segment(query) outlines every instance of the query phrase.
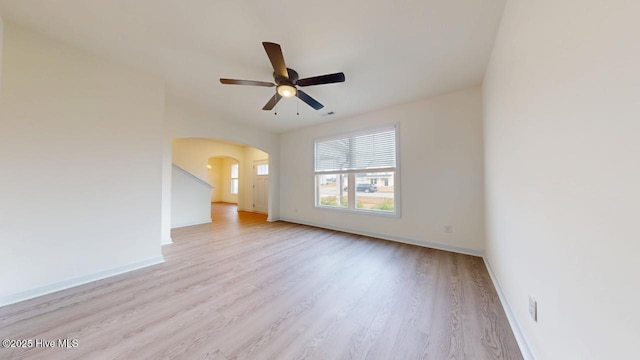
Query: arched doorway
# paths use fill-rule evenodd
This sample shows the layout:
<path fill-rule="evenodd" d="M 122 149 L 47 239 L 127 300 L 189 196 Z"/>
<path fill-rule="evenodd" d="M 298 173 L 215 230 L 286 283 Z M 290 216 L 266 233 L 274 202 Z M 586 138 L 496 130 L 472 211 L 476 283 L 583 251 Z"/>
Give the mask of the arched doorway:
<path fill-rule="evenodd" d="M 172 228 L 200 224 L 211 221 L 215 217 L 213 204 L 226 204 L 224 213 L 231 214 L 240 211 L 268 213 L 269 206 L 268 202 L 269 182 L 264 173 L 269 164 L 269 154 L 251 146 L 221 140 L 197 138 L 177 138 L 172 140 L 172 173 L 180 172 L 181 177 L 172 183 L 171 220 Z M 256 178 L 257 170 L 256 165 L 260 170 L 260 176 Z M 256 199 L 261 201 L 256 210 Z M 231 205 L 233 212 L 229 211 Z M 256 196 L 256 192 L 262 192 Z"/>

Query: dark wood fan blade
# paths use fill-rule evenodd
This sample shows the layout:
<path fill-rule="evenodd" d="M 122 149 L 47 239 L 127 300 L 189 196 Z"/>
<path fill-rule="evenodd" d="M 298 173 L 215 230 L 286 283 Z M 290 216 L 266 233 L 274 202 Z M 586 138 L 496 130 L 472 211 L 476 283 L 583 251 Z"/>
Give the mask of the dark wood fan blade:
<path fill-rule="evenodd" d="M 318 110 L 324 107 L 324 105 L 323 105 L 310 96 L 304 92 L 298 89 L 297 92 L 296 96 L 303 101 L 316 110 Z"/>
<path fill-rule="evenodd" d="M 277 93 L 275 93 L 273 97 L 267 102 L 263 108 L 263 110 L 264 110 L 268 111 L 273 109 L 274 107 L 282 97 Z"/>
<path fill-rule="evenodd" d="M 268 42 L 262 42 L 263 45 L 272 65 L 276 75 L 287 79 L 289 78 L 282 51 L 280 45 L 274 43 Z"/>
<path fill-rule="evenodd" d="M 301 79 L 297 81 L 296 85 L 301 86 L 306 86 L 326 84 L 341 82 L 345 82 L 345 77 L 344 73 L 340 72 L 340 73 L 329 74 L 325 75 L 312 77 Z"/>
<path fill-rule="evenodd" d="M 243 80 L 232 79 L 220 78 L 220 82 L 223 84 L 247 85 L 254 86 L 272 87 L 276 86 L 275 84 L 268 82 L 257 81 Z"/>

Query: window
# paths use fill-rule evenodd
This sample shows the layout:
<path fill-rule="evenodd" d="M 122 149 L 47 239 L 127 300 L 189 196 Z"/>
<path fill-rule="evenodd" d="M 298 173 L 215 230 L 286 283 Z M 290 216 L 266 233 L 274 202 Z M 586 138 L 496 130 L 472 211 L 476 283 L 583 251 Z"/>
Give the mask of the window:
<path fill-rule="evenodd" d="M 238 164 L 232 164 L 231 167 L 231 194 L 238 194 Z"/>
<path fill-rule="evenodd" d="M 257 165 L 256 170 L 256 174 L 259 175 L 268 175 L 269 173 L 269 171 L 268 164 L 260 164 L 262 165 Z"/>
<path fill-rule="evenodd" d="M 324 139 L 315 140 L 315 179 L 316 192 L 315 206 L 320 207 L 394 215 L 398 214 L 397 183 L 397 134 L 395 126 Z"/>

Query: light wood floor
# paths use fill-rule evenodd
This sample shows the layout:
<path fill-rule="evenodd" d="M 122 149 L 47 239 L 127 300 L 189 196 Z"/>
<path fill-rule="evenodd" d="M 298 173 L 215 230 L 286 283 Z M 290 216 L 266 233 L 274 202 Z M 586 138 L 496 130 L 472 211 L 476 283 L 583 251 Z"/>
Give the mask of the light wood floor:
<path fill-rule="evenodd" d="M 0 349 L 0 359 L 145 359 L 168 358 L 193 359 L 468 359 L 522 359 L 520 353 L 484 264 L 480 258 L 281 222 L 267 223 L 264 215 L 236 212 L 234 206 L 214 204 L 214 223 L 174 230 L 174 244 L 163 247 L 166 263 L 20 303 L 0 308 L 0 339 L 78 339 L 78 347 L 67 349 Z"/>

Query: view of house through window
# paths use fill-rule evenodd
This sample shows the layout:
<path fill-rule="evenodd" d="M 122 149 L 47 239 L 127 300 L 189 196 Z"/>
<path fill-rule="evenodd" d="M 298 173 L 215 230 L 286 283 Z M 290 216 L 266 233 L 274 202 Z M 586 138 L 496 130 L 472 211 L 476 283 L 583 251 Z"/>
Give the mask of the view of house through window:
<path fill-rule="evenodd" d="M 356 209 L 362 209 L 388 211 L 395 211 L 394 172 L 380 172 L 378 173 L 359 173 L 355 174 L 356 182 Z"/>
<path fill-rule="evenodd" d="M 316 205 L 325 206 L 330 206 L 346 208 L 348 207 L 348 176 L 345 174 L 342 175 L 338 174 L 330 174 L 326 175 L 317 175 L 316 177 L 317 189 L 319 201 Z"/>
<path fill-rule="evenodd" d="M 366 132 L 361 132 L 328 139 L 315 140 L 315 166 L 316 206 L 321 207 L 392 214 L 398 213 L 396 196 L 397 192 L 396 180 L 397 176 L 396 131 L 395 126 Z"/>
<path fill-rule="evenodd" d="M 232 164 L 231 167 L 231 194 L 238 194 L 238 164 Z"/>

